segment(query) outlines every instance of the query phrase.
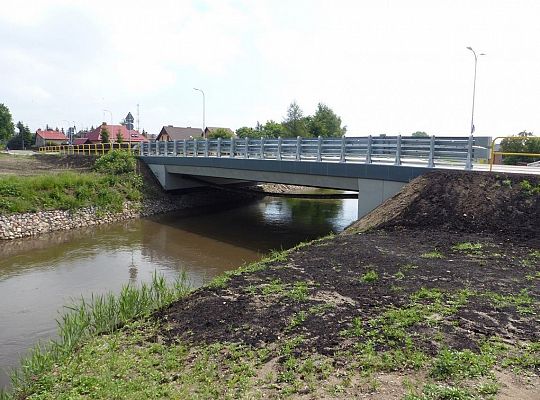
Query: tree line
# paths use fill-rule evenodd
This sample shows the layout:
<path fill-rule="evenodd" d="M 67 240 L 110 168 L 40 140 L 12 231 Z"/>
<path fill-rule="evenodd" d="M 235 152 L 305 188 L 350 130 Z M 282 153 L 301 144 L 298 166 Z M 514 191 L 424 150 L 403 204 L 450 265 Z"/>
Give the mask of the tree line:
<path fill-rule="evenodd" d="M 255 127 L 244 126 L 237 129 L 235 133 L 239 138 L 259 138 L 296 137 L 340 137 L 346 134 L 347 127 L 342 125 L 342 120 L 332 109 L 323 103 L 319 103 L 315 112 L 313 115 L 305 115 L 299 105 L 294 100 L 289 106 L 287 110 L 286 115 L 280 123 L 273 120 L 269 120 L 262 124 L 258 121 Z M 209 136 L 211 138 L 229 138 L 233 135 L 226 130 L 218 129 Z"/>

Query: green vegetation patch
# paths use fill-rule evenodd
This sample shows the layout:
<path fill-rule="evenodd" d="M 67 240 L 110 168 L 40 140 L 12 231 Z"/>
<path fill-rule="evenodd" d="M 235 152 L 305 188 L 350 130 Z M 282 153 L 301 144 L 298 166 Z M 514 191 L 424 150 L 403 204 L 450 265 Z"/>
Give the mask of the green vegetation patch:
<path fill-rule="evenodd" d="M 435 250 L 435 251 L 428 252 L 421 254 L 420 258 L 431 259 L 443 259 L 446 257 L 440 252 Z"/>
<path fill-rule="evenodd" d="M 370 270 L 368 271 L 362 275 L 360 279 L 362 282 L 369 283 L 377 281 L 379 278 L 379 274 L 374 270 Z"/>
<path fill-rule="evenodd" d="M 459 243 L 453 246 L 452 245 L 452 249 L 459 251 L 468 252 L 472 252 L 476 253 L 480 251 L 483 247 L 484 246 L 480 243 L 462 242 L 464 243 Z"/>
<path fill-rule="evenodd" d="M 485 292 L 481 294 L 489 299 L 494 306 L 499 309 L 510 307 L 515 307 L 519 314 L 534 314 L 535 310 L 535 302 L 534 298 L 530 295 L 527 289 L 522 289 L 519 293 L 512 295 L 504 295 L 499 293 L 493 292 Z"/>
<path fill-rule="evenodd" d="M 122 360 L 121 341 L 127 340 L 118 329 L 136 318 L 145 318 L 157 309 L 162 308 L 184 296 L 191 291 L 184 273 L 171 285 L 166 284 L 164 277 L 154 274 L 151 283 L 137 287 L 130 285 L 124 286 L 119 295 L 108 294 L 97 296 L 92 296 L 90 300 L 84 298 L 77 304 L 67 307 L 69 311 L 59 320 L 58 339 L 50 341 L 46 346 L 37 345 L 21 363 L 21 368 L 12 374 L 15 398 L 24 398 L 27 393 L 38 393 L 35 399 L 48 398 L 60 398 L 53 394 L 58 390 L 70 394 L 63 398 L 68 398 L 97 393 L 102 389 L 110 391 L 110 395 L 102 398 L 117 398 L 122 389 L 130 390 L 117 381 L 124 371 L 128 375 L 133 367 L 128 360 Z M 157 352 L 158 345 L 153 341 L 143 347 L 138 338 L 130 348 L 126 348 L 126 357 L 142 366 L 155 366 L 151 360 L 136 355 L 141 346 L 148 352 Z M 87 363 L 88 369 L 82 368 L 80 363 Z M 80 351 L 83 342 L 89 342 Z M 70 375 L 69 383 L 64 380 Z M 106 359 L 98 359 L 100 354 Z M 131 385 L 128 379 L 126 385 Z M 97 343 L 99 347 L 92 347 Z"/>
<path fill-rule="evenodd" d="M 136 201 L 142 198 L 142 179 L 134 173 L 121 176 L 94 174 L 82 174 L 69 172 L 59 174 L 32 176 L 0 176 L 0 214 L 8 214 L 30 212 L 36 212 L 42 210 L 73 210 L 84 207 L 95 206 L 99 209 L 118 212 L 122 210 L 125 200 Z"/>

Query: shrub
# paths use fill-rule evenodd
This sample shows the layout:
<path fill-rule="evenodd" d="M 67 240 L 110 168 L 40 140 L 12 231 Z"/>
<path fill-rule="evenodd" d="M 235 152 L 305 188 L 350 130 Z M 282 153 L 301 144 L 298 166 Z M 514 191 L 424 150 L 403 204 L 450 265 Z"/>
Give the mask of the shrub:
<path fill-rule="evenodd" d="M 115 150 L 104 155 L 98 158 L 95 163 L 94 168 L 97 172 L 103 173 L 118 174 L 123 174 L 135 171 L 136 164 L 136 160 L 134 156 L 124 151 L 119 150 Z"/>

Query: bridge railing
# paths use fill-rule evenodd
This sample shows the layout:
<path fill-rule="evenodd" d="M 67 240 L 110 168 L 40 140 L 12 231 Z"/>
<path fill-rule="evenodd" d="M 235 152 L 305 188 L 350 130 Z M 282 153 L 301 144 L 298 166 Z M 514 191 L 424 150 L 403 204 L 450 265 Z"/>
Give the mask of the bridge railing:
<path fill-rule="evenodd" d="M 378 137 L 368 136 L 366 137 L 318 138 L 262 138 L 258 139 L 246 138 L 218 139 L 197 139 L 170 141 L 154 141 L 142 143 L 140 150 L 140 155 L 151 156 L 182 157 L 221 157 L 255 159 L 291 160 L 304 161 L 324 161 L 405 165 L 423 165 L 429 167 L 442 166 L 471 169 L 474 161 L 488 158 L 488 150 L 491 138 L 485 137 L 476 138 L 472 136 L 466 137 L 410 137 L 394 136 Z"/>

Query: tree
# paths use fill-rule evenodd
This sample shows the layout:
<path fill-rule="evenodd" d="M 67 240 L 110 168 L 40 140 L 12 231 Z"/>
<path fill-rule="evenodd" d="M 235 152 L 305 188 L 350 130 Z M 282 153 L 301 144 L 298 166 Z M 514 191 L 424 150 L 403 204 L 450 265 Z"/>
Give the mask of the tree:
<path fill-rule="evenodd" d="M 341 126 L 342 122 L 340 117 L 335 114 L 333 110 L 323 103 L 319 103 L 315 114 L 307 120 L 308 127 L 310 135 L 316 137 L 320 136 L 325 137 L 342 137 L 346 132 L 346 127 Z"/>
<path fill-rule="evenodd" d="M 7 141 L 13 136 L 14 132 L 14 127 L 11 114 L 7 106 L 1 103 L 0 104 L 0 142 Z"/>
<path fill-rule="evenodd" d="M 254 129 L 250 127 L 244 126 L 245 127 L 238 128 L 236 131 L 236 135 L 240 138 L 247 138 L 245 137 L 253 138 L 257 137 L 257 133 Z"/>
<path fill-rule="evenodd" d="M 282 123 L 285 128 L 285 132 L 287 136 L 293 137 L 300 136 L 305 137 L 309 134 L 306 126 L 306 122 L 302 111 L 297 103 L 294 100 L 290 105 L 287 111 L 287 114 Z"/>
<path fill-rule="evenodd" d="M 121 133 L 120 129 L 118 129 L 116 137 L 116 142 L 119 143 L 123 143 L 123 137 Z"/>
<path fill-rule="evenodd" d="M 425 132 L 421 131 L 417 131 L 411 134 L 412 137 L 423 138 L 429 137 L 429 135 Z"/>
<path fill-rule="evenodd" d="M 268 120 L 262 128 L 262 137 L 271 138 L 276 138 L 281 137 L 286 135 L 286 130 L 284 126 L 282 124 L 272 120 Z"/>
<path fill-rule="evenodd" d="M 32 133 L 28 127 L 22 123 L 24 122 L 19 121 L 16 126 L 18 130 L 17 135 L 11 137 L 7 144 L 10 149 L 25 149 L 31 147 L 34 142 L 34 138 Z"/>
<path fill-rule="evenodd" d="M 109 143 L 110 139 L 109 130 L 108 132 L 107 128 L 102 128 L 101 131 L 101 142 L 104 143 Z"/>
<path fill-rule="evenodd" d="M 514 136 L 503 139 L 501 143 L 501 152 L 518 153 L 529 153 L 540 154 L 540 137 L 534 137 L 531 132 L 523 131 Z M 509 165 L 514 165 L 522 163 L 528 163 L 540 160 L 540 157 L 536 157 L 513 155 L 503 156 L 503 163 Z"/>
<path fill-rule="evenodd" d="M 223 128 L 217 128 L 208 135 L 209 140 L 210 139 L 218 139 L 216 138 L 228 139 L 232 138 L 234 135 L 230 130 Z"/>

